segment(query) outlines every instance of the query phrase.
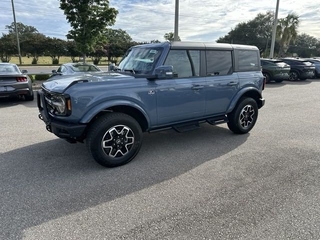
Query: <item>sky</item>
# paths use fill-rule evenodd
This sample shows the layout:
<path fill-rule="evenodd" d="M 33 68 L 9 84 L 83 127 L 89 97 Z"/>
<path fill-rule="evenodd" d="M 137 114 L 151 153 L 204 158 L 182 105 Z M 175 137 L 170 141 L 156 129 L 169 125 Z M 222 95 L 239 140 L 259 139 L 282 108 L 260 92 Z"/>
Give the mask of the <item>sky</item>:
<path fill-rule="evenodd" d="M 179 0 L 179 28 L 178 32 L 182 41 L 199 41 L 214 42 L 220 37 L 224 36 L 240 22 L 245 22 L 254 18 L 259 13 L 265 13 L 268 11 L 275 11 L 277 0 L 197 0 Z M 154 40 L 164 41 L 163 34 L 174 31 L 175 0 L 109 0 L 109 6 L 117 9 L 119 12 L 116 19 L 116 24 L 111 28 L 125 30 L 131 37 L 135 41 L 142 42 Z M 21 22 L 26 25 L 34 26 L 39 32 L 47 36 L 65 39 L 70 27 L 62 11 L 59 7 L 59 0 L 13 0 L 14 2 L 16 17 L 16 21 Z M 280 0 L 278 18 L 284 18 L 290 13 L 295 13 L 299 15 L 300 23 L 298 30 L 299 34 L 304 33 L 320 39 L 320 0 Z M 0 33 L 8 33 L 4 26 L 9 25 L 13 22 L 13 18 L 11 0 L 0 0 Z"/>

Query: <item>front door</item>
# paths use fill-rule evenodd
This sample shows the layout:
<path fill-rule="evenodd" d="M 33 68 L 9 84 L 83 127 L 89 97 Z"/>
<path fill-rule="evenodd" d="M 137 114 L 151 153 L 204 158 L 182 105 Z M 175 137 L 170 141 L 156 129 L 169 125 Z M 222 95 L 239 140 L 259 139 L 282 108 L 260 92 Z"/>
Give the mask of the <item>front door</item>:
<path fill-rule="evenodd" d="M 160 79 L 155 81 L 156 85 L 157 107 L 158 121 L 158 125 L 165 125 L 170 123 L 194 119 L 203 116 L 205 112 L 205 78 L 199 76 L 200 62 L 200 51 L 196 50 L 170 50 L 164 65 L 172 65 L 174 72 L 174 79 Z"/>

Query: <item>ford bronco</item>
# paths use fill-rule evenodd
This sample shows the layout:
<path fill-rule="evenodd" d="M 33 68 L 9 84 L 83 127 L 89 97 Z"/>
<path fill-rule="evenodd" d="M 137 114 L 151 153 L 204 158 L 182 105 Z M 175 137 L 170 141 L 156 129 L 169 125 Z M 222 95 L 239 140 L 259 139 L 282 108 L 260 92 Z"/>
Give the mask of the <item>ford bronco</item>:
<path fill-rule="evenodd" d="M 143 132 L 151 132 L 171 128 L 177 131 L 181 132 L 199 127 L 200 123 L 218 124 L 226 123 L 231 131 L 237 134 L 246 134 L 254 127 L 258 117 L 258 110 L 266 103 L 261 94 L 266 82 L 261 71 L 259 51 L 257 47 L 253 46 L 212 43 L 172 42 L 161 43 L 138 45 L 129 49 L 118 66 L 114 71 L 55 79 L 44 82 L 41 89 L 37 93 L 37 102 L 40 113 L 39 118 L 44 121 L 47 130 L 59 137 L 72 143 L 79 142 L 85 142 L 89 151 L 95 160 L 100 164 L 107 167 L 116 167 L 127 163 L 135 157 L 141 147 Z"/>

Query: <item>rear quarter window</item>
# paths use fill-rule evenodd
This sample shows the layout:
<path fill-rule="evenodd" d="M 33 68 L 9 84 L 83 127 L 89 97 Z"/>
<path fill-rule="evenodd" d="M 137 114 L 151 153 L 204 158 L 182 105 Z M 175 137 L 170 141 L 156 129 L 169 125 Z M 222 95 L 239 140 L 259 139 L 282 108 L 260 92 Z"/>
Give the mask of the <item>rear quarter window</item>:
<path fill-rule="evenodd" d="M 260 71 L 260 66 L 259 62 L 260 62 L 259 52 L 254 50 L 241 50 L 243 49 L 235 51 L 237 52 L 237 54 L 236 61 L 238 66 L 237 69 L 239 71 Z"/>

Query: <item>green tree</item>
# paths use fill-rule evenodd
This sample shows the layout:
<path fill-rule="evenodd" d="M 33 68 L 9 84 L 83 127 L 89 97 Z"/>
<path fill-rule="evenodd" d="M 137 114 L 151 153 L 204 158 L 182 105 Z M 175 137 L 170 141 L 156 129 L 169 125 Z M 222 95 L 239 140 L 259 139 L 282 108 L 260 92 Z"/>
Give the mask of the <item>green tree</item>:
<path fill-rule="evenodd" d="M 118 56 L 119 57 L 120 57 L 124 55 L 128 48 L 134 45 L 130 36 L 127 32 L 121 29 L 107 29 L 105 35 L 106 39 L 108 43 L 106 44 L 104 48 L 106 49 L 108 61 L 111 62 L 117 63 Z"/>
<path fill-rule="evenodd" d="M 3 34 L 1 38 L 0 39 L 0 57 L 2 62 L 8 62 L 11 60 L 11 56 L 17 53 L 17 47 L 15 39 L 15 36 L 12 34 Z"/>
<path fill-rule="evenodd" d="M 72 62 L 77 62 L 76 58 L 80 56 L 81 54 L 82 53 L 78 50 L 77 45 L 75 41 L 71 40 L 72 41 L 67 41 L 66 44 L 67 55 L 71 57 Z"/>
<path fill-rule="evenodd" d="M 285 56 L 291 42 L 295 43 L 294 42 L 298 35 L 297 30 L 299 23 L 299 17 L 296 13 L 292 13 L 287 15 L 287 17 L 280 19 L 279 20 L 277 28 L 277 36 L 279 43 L 280 46 L 278 56 L 281 57 Z"/>
<path fill-rule="evenodd" d="M 46 36 L 40 33 L 32 33 L 34 34 L 29 34 L 27 38 L 21 43 L 21 46 L 28 55 L 30 54 L 33 58 L 32 60 L 32 64 L 37 64 L 39 56 L 43 55 L 45 52 L 47 48 L 47 40 Z"/>
<path fill-rule="evenodd" d="M 297 36 L 294 43 L 291 44 L 288 50 L 288 52 L 296 54 L 300 57 L 307 58 L 318 55 L 316 53 L 317 45 L 319 42 L 316 38 L 307 34 L 303 33 L 298 35 Z"/>
<path fill-rule="evenodd" d="M 103 40 L 103 33 L 107 26 L 111 26 L 114 25 L 116 17 L 119 12 L 115 9 L 109 7 L 109 0 L 60 0 L 60 8 L 63 10 L 67 20 L 70 24 L 73 29 L 68 32 L 67 38 L 74 40 L 77 44 L 78 50 L 82 53 L 84 63 L 86 58 L 86 54 L 91 53 L 98 42 Z"/>
<path fill-rule="evenodd" d="M 23 44 L 22 43 L 29 40 L 28 39 L 34 34 L 38 34 L 39 33 L 37 29 L 35 27 L 26 25 L 20 22 L 17 22 L 17 29 L 20 45 L 21 50 L 21 54 L 23 55 L 27 54 L 26 50 L 22 48 Z M 8 31 L 9 32 L 8 35 L 13 39 L 13 43 L 16 45 L 17 45 L 16 36 L 16 31 L 14 22 L 13 21 L 10 25 L 6 25 L 5 27 Z M 18 54 L 18 51 L 16 46 L 16 50 L 15 54 Z"/>
<path fill-rule="evenodd" d="M 272 12 L 269 11 L 264 14 L 260 13 L 253 19 L 248 21 L 237 24 L 235 28 L 231 30 L 228 34 L 223 37 L 221 37 L 216 41 L 219 43 L 227 43 L 240 44 L 253 45 L 257 46 L 262 54 L 267 50 L 270 43 L 272 32 L 272 26 L 274 15 Z"/>
<path fill-rule="evenodd" d="M 17 29 L 19 36 L 23 36 L 25 34 L 35 33 L 39 33 L 37 29 L 33 26 L 29 26 L 22 23 L 21 22 L 17 22 Z M 9 34 L 14 34 L 16 33 L 15 29 L 15 25 L 13 21 L 10 25 L 6 25 L 5 29 L 6 28 L 8 30 Z"/>
<path fill-rule="evenodd" d="M 164 38 L 166 41 L 170 41 L 170 42 L 174 41 L 174 33 L 172 32 L 168 32 L 170 33 L 166 33 L 164 34 Z M 180 37 L 178 35 L 178 41 L 181 41 Z"/>
<path fill-rule="evenodd" d="M 59 61 L 60 57 L 67 54 L 67 50 L 66 41 L 60 39 L 47 37 L 46 45 L 47 47 L 45 54 L 50 56 L 52 59 L 52 64 L 59 64 Z"/>

